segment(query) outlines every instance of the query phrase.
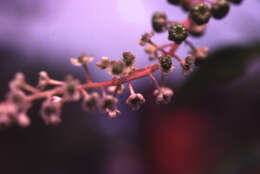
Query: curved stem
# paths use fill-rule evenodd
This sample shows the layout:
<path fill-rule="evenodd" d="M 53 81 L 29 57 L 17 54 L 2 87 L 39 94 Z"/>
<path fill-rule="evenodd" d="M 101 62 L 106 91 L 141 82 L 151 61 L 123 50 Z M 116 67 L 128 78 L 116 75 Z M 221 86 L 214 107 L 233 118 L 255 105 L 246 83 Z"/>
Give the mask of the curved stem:
<path fill-rule="evenodd" d="M 83 66 L 85 73 L 87 82 L 92 82 L 92 80 L 90 74 L 88 70 L 88 68 L 86 64 L 83 65 Z"/>
<path fill-rule="evenodd" d="M 128 81 L 128 85 L 129 89 L 131 95 L 135 94 L 133 87 L 130 81 Z"/>
<path fill-rule="evenodd" d="M 160 86 L 158 82 L 152 73 L 149 74 L 149 75 L 153 81 L 156 88 L 159 89 L 160 89 Z"/>

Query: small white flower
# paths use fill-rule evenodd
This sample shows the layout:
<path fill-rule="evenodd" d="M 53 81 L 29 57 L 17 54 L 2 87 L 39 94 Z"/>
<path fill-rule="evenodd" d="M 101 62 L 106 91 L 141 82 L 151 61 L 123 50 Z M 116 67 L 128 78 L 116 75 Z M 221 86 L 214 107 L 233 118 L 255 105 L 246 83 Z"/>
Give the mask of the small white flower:
<path fill-rule="evenodd" d="M 109 66 L 110 62 L 108 57 L 104 56 L 101 58 L 101 62 L 96 62 L 96 66 L 97 66 L 102 69 L 105 69 Z"/>
<path fill-rule="evenodd" d="M 78 89 L 79 84 L 80 84 L 79 80 L 71 78 L 73 77 L 71 76 L 67 76 L 66 80 L 63 87 L 64 89 L 64 100 L 69 101 L 76 101 L 80 99 L 81 95 L 80 96 L 80 91 Z"/>
<path fill-rule="evenodd" d="M 126 105 L 127 104 L 134 110 L 139 110 L 141 106 L 141 105 L 145 103 L 145 99 L 142 94 L 138 93 L 134 93 L 130 95 L 126 101 Z"/>
<path fill-rule="evenodd" d="M 94 58 L 92 57 L 90 57 L 85 54 L 81 54 L 78 58 L 73 58 L 75 57 L 70 58 L 71 63 L 75 66 L 81 66 L 86 64 L 92 61 L 93 61 Z"/>
<path fill-rule="evenodd" d="M 21 87 L 25 82 L 25 77 L 23 73 L 19 72 L 17 73 L 16 73 L 14 78 L 9 84 L 9 88 L 12 90 L 17 90 L 21 89 Z"/>
<path fill-rule="evenodd" d="M 108 92 L 111 94 L 115 94 L 116 91 L 116 95 L 117 94 L 121 96 L 123 93 L 125 89 L 125 87 L 122 83 L 121 85 L 118 86 L 120 87 L 116 86 L 109 86 L 108 88 Z"/>
<path fill-rule="evenodd" d="M 111 95 L 107 95 L 100 101 L 100 105 L 99 103 L 101 113 L 106 114 L 107 114 L 111 117 L 109 118 L 115 118 L 117 114 L 120 114 L 120 112 L 117 108 L 117 104 L 118 102 L 117 98 L 116 98 Z"/>
<path fill-rule="evenodd" d="M 168 104 L 171 100 L 174 93 L 173 90 L 169 89 L 171 88 L 164 87 L 160 87 L 159 89 L 154 90 L 153 94 L 156 96 L 156 103 L 161 104 Z"/>
<path fill-rule="evenodd" d="M 87 93 L 84 95 L 84 99 L 82 105 L 84 110 L 89 111 L 87 112 L 91 112 L 95 111 L 95 108 L 98 103 L 99 99 L 99 94 L 96 92 L 92 92 L 94 93 L 87 94 Z"/>
<path fill-rule="evenodd" d="M 39 74 L 39 79 L 37 87 L 41 89 L 44 89 L 48 84 L 50 80 L 50 77 L 49 77 L 47 72 L 45 71 L 41 71 Z"/>
<path fill-rule="evenodd" d="M 61 115 L 62 99 L 60 97 L 54 96 L 44 101 L 42 105 L 41 112 L 41 116 L 43 120 L 44 120 L 47 125 L 50 124 L 56 125 L 60 123 L 61 122 L 60 115 Z"/>

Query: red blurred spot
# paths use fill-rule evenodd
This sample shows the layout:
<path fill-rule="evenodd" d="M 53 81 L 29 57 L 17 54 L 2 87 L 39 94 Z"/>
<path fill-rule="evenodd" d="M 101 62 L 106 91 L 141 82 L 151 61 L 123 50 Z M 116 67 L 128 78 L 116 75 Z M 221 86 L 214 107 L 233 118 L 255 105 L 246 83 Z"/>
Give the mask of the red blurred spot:
<path fill-rule="evenodd" d="M 209 134 L 212 130 L 212 124 L 208 116 L 204 114 L 199 111 L 190 109 L 182 109 L 172 114 L 160 123 L 153 131 L 151 136 L 152 142 L 152 149 L 157 166 L 161 172 L 165 173 L 169 173 L 184 174 L 190 173 L 194 174 L 199 173 L 201 174 L 206 169 L 210 162 L 210 160 L 215 154 L 210 146 L 209 139 Z"/>

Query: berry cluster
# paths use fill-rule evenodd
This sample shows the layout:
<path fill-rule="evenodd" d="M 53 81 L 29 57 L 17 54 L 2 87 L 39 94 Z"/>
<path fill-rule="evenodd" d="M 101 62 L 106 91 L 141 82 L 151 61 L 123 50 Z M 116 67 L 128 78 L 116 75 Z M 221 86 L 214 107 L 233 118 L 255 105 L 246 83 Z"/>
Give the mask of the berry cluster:
<path fill-rule="evenodd" d="M 6 100 L 0 103 L 0 128 L 5 128 L 15 124 L 25 128 L 31 123 L 27 113 L 35 100 L 44 99 L 40 112 L 41 117 L 47 125 L 57 125 L 62 121 L 61 116 L 63 103 L 77 101 L 81 101 L 83 109 L 89 112 L 93 112 L 98 108 L 101 113 L 106 114 L 111 118 L 115 118 L 120 112 L 117 107 L 118 99 L 124 92 L 126 88 L 123 83 L 126 83 L 129 90 L 129 96 L 125 102 L 134 110 L 138 110 L 145 103 L 146 99 L 141 93 L 137 93 L 132 85 L 131 81 L 148 76 L 150 77 L 155 86 L 153 94 L 155 97 L 155 102 L 159 104 L 166 104 L 170 102 L 174 92 L 169 88 L 165 86 L 165 76 L 174 70 L 173 60 L 179 62 L 184 74 L 189 73 L 194 65 L 199 65 L 204 62 L 208 55 L 208 48 L 203 46 L 195 47 L 188 39 L 189 35 L 196 36 L 202 36 L 211 17 L 217 19 L 221 19 L 226 16 L 229 11 L 230 7 L 229 3 L 239 4 L 243 0 L 217 0 L 213 2 L 209 0 L 168 0 L 169 4 L 180 5 L 184 10 L 189 12 L 188 17 L 184 22 L 172 21 L 168 19 L 166 14 L 162 12 L 156 12 L 152 17 L 152 23 L 153 31 L 143 34 L 139 42 L 140 45 L 145 47 L 145 51 L 149 56 L 149 60 L 158 60 L 154 64 L 141 68 L 136 68 L 136 56 L 129 51 L 123 51 L 121 60 L 112 60 L 107 57 L 102 57 L 100 61 L 96 62 L 96 66 L 102 70 L 105 70 L 113 76 L 111 80 L 100 82 L 93 81 L 88 70 L 88 64 L 92 62 L 94 58 L 83 54 L 75 58 L 70 58 L 72 65 L 83 68 L 86 76 L 86 82 L 82 83 L 78 80 L 69 75 L 62 81 L 56 80 L 50 77 L 47 72 L 43 71 L 39 72 L 39 78 L 38 85 L 34 87 L 27 83 L 23 73 L 17 73 L 14 78 L 9 84 L 10 89 L 6 97 Z M 168 31 L 168 40 L 171 42 L 161 45 L 157 45 L 152 39 L 156 33 L 160 33 Z M 189 53 L 183 60 L 175 53 L 182 43 L 188 45 L 190 49 Z M 161 78 L 159 83 L 153 74 L 157 70 L 161 71 Z M 100 94 L 94 90 L 102 90 Z"/>

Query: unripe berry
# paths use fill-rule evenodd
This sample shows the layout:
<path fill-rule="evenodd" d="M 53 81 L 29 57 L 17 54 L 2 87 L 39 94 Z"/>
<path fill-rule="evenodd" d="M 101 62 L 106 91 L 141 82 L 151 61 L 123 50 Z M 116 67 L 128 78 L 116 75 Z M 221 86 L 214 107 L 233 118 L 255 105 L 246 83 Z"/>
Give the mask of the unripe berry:
<path fill-rule="evenodd" d="M 112 65 L 112 73 L 115 75 L 119 75 L 123 72 L 124 66 L 123 62 L 119 61 L 118 62 L 114 62 Z"/>
<path fill-rule="evenodd" d="M 227 15 L 229 11 L 230 7 L 229 2 L 228 2 L 225 0 L 220 0 L 216 1 L 215 3 L 213 3 L 211 8 L 212 16 L 217 19 L 221 19 Z"/>
<path fill-rule="evenodd" d="M 186 28 L 181 24 L 175 24 L 174 26 L 170 27 L 169 31 L 168 32 L 168 39 L 173 41 L 177 43 L 178 44 L 179 44 L 187 38 L 188 34 L 188 32 Z"/>
<path fill-rule="evenodd" d="M 123 60 L 126 66 L 128 67 L 132 65 L 134 63 L 135 55 L 128 51 L 124 52 L 123 53 Z"/>
<path fill-rule="evenodd" d="M 230 2 L 236 4 L 240 4 L 243 0 L 229 0 Z"/>
<path fill-rule="evenodd" d="M 167 18 L 165 14 L 160 12 L 156 12 L 152 17 L 152 26 L 154 30 L 154 31 L 158 32 L 162 32 L 166 30 L 166 22 Z"/>
<path fill-rule="evenodd" d="M 168 72 L 172 67 L 172 60 L 170 56 L 163 56 L 159 58 L 160 65 L 163 71 Z"/>
<path fill-rule="evenodd" d="M 175 5 L 179 5 L 181 1 L 182 0 L 168 0 L 168 3 Z"/>
<path fill-rule="evenodd" d="M 210 21 L 211 13 L 210 9 L 206 4 L 202 3 L 198 3 L 194 5 L 191 10 L 191 15 L 190 13 L 191 18 L 196 24 L 201 25 L 208 23 L 209 19 Z"/>

